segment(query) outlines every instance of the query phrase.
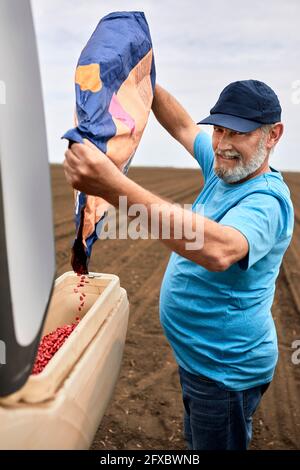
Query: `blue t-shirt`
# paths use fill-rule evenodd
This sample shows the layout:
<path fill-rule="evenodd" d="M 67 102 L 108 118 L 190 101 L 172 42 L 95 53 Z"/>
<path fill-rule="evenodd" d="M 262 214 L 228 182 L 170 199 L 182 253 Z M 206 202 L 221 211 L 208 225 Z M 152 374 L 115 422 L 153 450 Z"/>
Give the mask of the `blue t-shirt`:
<path fill-rule="evenodd" d="M 163 279 L 160 297 L 160 317 L 162 326 L 174 352 L 175 357 L 179 365 L 191 373 L 203 375 L 216 381 L 220 386 L 229 390 L 244 390 L 271 381 L 277 361 L 278 353 L 276 331 L 271 312 L 275 289 L 275 283 L 283 256 L 290 242 L 293 230 L 294 213 L 289 190 L 282 177 L 281 173 L 271 167 L 271 172 L 265 173 L 241 183 L 232 184 L 226 183 L 216 175 L 213 168 L 214 154 L 210 136 L 202 131 L 196 137 L 194 145 L 194 154 L 201 167 L 204 178 L 204 185 L 203 189 L 193 204 L 193 210 L 197 212 L 197 205 L 204 204 L 204 216 L 221 224 L 233 227 L 241 232 L 248 240 L 249 252 L 246 257 L 222 272 L 212 272 L 173 252 Z"/>

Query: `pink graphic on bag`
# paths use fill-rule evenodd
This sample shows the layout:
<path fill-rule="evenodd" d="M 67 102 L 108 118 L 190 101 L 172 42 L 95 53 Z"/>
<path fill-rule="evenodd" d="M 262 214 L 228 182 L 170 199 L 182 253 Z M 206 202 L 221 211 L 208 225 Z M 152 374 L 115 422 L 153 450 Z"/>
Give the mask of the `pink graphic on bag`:
<path fill-rule="evenodd" d="M 130 130 L 132 135 L 135 129 L 135 122 L 133 118 L 126 112 L 120 103 L 116 95 L 117 94 L 113 94 L 109 107 L 109 112 L 114 118 L 119 120 L 123 122 Z"/>

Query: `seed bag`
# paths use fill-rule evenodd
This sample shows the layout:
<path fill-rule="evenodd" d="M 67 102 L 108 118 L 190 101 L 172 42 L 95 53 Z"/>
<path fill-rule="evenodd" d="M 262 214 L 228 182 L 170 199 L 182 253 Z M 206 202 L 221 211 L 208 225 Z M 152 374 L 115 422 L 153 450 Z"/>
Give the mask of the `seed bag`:
<path fill-rule="evenodd" d="M 155 85 L 155 65 L 151 38 L 144 12 L 115 12 L 106 16 L 101 20 L 80 56 L 75 75 L 76 105 L 75 128 L 68 131 L 63 137 L 72 142 L 82 143 L 85 138 L 102 151 L 126 174 L 147 123 L 152 104 Z M 88 274 L 88 264 L 94 242 L 99 238 L 109 204 L 101 198 L 87 195 L 75 190 L 75 212 L 76 236 L 72 250 L 72 266 L 75 272 L 82 274 Z"/>

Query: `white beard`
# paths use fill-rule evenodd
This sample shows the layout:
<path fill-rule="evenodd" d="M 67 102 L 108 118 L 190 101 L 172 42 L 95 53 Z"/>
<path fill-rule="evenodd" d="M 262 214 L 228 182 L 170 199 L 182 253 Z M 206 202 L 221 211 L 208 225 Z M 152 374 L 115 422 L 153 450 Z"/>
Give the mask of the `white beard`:
<path fill-rule="evenodd" d="M 236 152 L 232 151 L 225 151 L 221 153 L 226 157 L 237 156 L 238 158 L 234 167 L 232 168 L 227 168 L 221 165 L 215 161 L 214 170 L 217 176 L 227 183 L 232 183 L 237 182 L 245 178 L 256 171 L 262 164 L 267 156 L 267 152 L 265 146 L 266 137 L 262 136 L 260 141 L 259 141 L 257 149 L 250 161 L 246 164 L 243 163 L 242 156 Z"/>

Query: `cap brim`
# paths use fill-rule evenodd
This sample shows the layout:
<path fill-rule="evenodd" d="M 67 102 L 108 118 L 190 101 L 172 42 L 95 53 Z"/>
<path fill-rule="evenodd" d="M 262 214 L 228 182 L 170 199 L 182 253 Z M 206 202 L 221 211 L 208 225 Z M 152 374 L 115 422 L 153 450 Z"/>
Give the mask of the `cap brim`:
<path fill-rule="evenodd" d="M 227 128 L 239 132 L 250 132 L 262 126 L 264 124 L 242 118 L 236 116 L 218 113 L 216 113 L 211 115 L 196 124 L 205 124 L 214 125 Z"/>

